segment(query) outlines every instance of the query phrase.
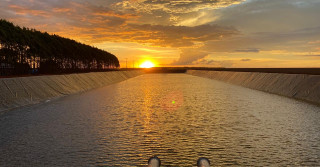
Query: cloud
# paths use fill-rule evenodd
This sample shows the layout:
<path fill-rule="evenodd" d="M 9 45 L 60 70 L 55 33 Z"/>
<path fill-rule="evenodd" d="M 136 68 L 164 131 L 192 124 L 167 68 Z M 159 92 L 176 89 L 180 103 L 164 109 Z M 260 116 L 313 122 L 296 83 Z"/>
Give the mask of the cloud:
<path fill-rule="evenodd" d="M 193 64 L 232 66 L 238 63 L 248 64 L 243 61 L 247 55 L 259 57 L 271 53 L 283 61 L 284 57 L 279 58 L 279 55 L 295 56 L 302 52 L 304 56 L 295 57 L 295 59 L 303 58 L 313 60 L 318 56 L 306 54 L 319 51 L 320 22 L 318 20 L 320 4 L 320 0 L 310 0 L 306 1 L 296 0 L 68 0 L 5 0 L 0 2 L 0 18 L 8 19 L 16 24 L 45 31 L 81 41 L 88 44 L 95 44 L 108 42 L 123 43 L 137 43 L 141 46 L 157 48 L 175 49 L 172 60 L 177 58 L 179 51 L 181 57 L 172 64 Z M 206 59 L 208 55 L 214 55 L 220 59 Z M 280 50 L 284 52 L 274 54 L 273 50 Z M 235 61 L 228 61 L 232 57 Z M 138 50 L 134 53 L 141 54 Z"/>
<path fill-rule="evenodd" d="M 94 43 L 107 41 L 112 42 L 133 42 L 150 45 L 164 47 L 192 47 L 197 44 L 212 40 L 217 40 L 223 37 L 228 37 L 239 33 L 235 28 L 228 26 L 221 26 L 210 24 L 195 26 L 182 26 L 154 24 L 142 24 L 136 21 L 141 16 L 134 12 L 126 12 L 118 10 L 111 4 L 107 6 L 94 4 L 98 0 L 90 1 L 51 1 L 47 0 L 43 1 L 34 1 L 30 4 L 28 0 L 21 0 L 21 2 L 16 1 L 0 4 L 0 7 L 10 6 L 8 10 L 4 10 L 9 13 L 12 12 L 19 15 L 11 15 L 11 20 L 15 21 L 18 18 L 24 18 L 24 21 L 36 28 L 45 28 L 46 31 L 50 31 L 65 36 L 75 36 L 85 41 L 95 42 Z M 148 1 L 113 1 L 113 3 L 146 4 L 154 6 L 161 5 L 171 8 L 194 5 L 198 8 L 209 5 L 213 6 L 230 5 L 232 1 L 213 0 L 215 1 L 198 1 L 196 4 L 195 1 Z M 158 16 L 163 16 L 167 13 L 160 12 Z M 36 26 L 33 25 L 36 21 Z"/>
<path fill-rule="evenodd" d="M 153 13 L 153 11 L 161 10 L 166 12 L 169 13 L 175 14 L 180 13 L 188 13 L 198 11 L 202 9 L 206 9 L 209 8 L 214 9 L 229 6 L 234 4 L 238 4 L 244 1 L 245 0 L 193 0 L 195 1 L 189 0 L 125 0 L 125 1 L 117 3 L 117 7 L 124 9 L 137 11 L 147 13 Z"/>
<path fill-rule="evenodd" d="M 193 64 L 198 65 L 211 65 L 218 62 L 219 61 L 205 59 L 201 59 L 195 62 L 193 62 Z"/>
<path fill-rule="evenodd" d="M 256 53 L 260 52 L 260 50 L 256 48 L 248 48 L 246 49 L 239 49 L 234 51 L 239 52 L 249 52 Z"/>
<path fill-rule="evenodd" d="M 140 16 L 139 22 L 146 22 L 152 24 L 157 23 L 155 24 L 172 25 L 190 25 L 190 21 L 198 23 L 195 25 L 201 25 L 200 23 L 206 24 L 208 20 L 206 18 L 205 20 L 201 19 L 202 15 L 198 13 L 200 12 L 213 10 L 215 9 L 227 7 L 232 5 L 241 3 L 246 0 L 125 0 L 112 5 L 116 10 L 126 12 L 139 14 Z"/>
<path fill-rule="evenodd" d="M 87 28 L 79 29 L 78 33 L 92 41 L 96 43 L 101 42 L 107 41 L 112 42 L 131 42 L 138 43 L 151 46 L 161 47 L 180 48 L 192 47 L 192 48 L 201 46 L 204 42 L 212 40 L 218 40 L 223 37 L 228 37 L 234 35 L 238 33 L 238 31 L 231 27 L 223 27 L 215 25 L 205 25 L 192 27 L 182 26 L 174 26 L 154 25 L 146 24 L 142 25 L 134 24 L 128 24 L 124 26 L 120 26 L 116 28 L 101 28 L 98 27 L 91 30 Z"/>
<path fill-rule="evenodd" d="M 234 64 L 234 60 L 218 60 L 206 59 L 203 59 L 193 62 L 193 65 L 199 67 L 197 66 L 212 67 L 221 67 L 228 68 L 232 67 L 235 63 Z"/>
<path fill-rule="evenodd" d="M 41 10 L 33 9 L 29 9 L 22 6 L 14 5 L 9 5 L 9 7 L 13 12 L 14 10 L 17 15 L 25 15 L 27 14 L 35 16 L 41 16 L 46 18 L 50 17 L 50 16 L 49 12 Z"/>
<path fill-rule="evenodd" d="M 203 42 L 213 40 L 217 40 L 223 37 L 228 37 L 237 34 L 238 32 L 237 30 L 231 27 L 223 27 L 215 25 L 204 25 L 192 27 L 182 26 L 174 26 L 152 25 L 147 24 L 141 25 L 136 25 L 132 24 L 128 26 L 127 32 L 135 32 L 129 35 L 130 40 L 140 43 L 149 43 L 153 45 L 165 47 L 187 47 L 195 45 L 198 42 Z"/>
<path fill-rule="evenodd" d="M 293 31 L 298 29 L 302 29 L 310 27 L 318 27 L 319 25 L 318 17 L 320 14 L 319 6 L 320 8 L 320 0 L 310 0 L 306 1 L 296 0 L 251 0 L 244 3 L 227 8 L 219 9 L 211 13 L 211 17 L 220 16 L 213 22 L 220 25 L 236 26 L 240 30 L 244 32 L 268 32 Z"/>
<path fill-rule="evenodd" d="M 309 55 L 305 55 L 303 56 L 312 57 L 320 57 L 320 53 L 319 55 L 315 54 L 316 55 L 310 54 Z"/>
<path fill-rule="evenodd" d="M 206 52 L 200 51 L 196 49 L 184 49 L 180 55 L 180 58 L 176 61 L 175 61 L 170 65 L 189 65 L 193 64 L 193 62 L 197 61 L 206 57 L 207 55 L 208 57 L 208 53 Z"/>
<path fill-rule="evenodd" d="M 129 14 L 116 11 L 108 7 L 102 6 L 98 6 L 95 4 L 84 1 L 84 2 L 73 0 L 75 1 L 51 1 L 47 0 L 41 1 L 32 1 L 24 0 L 18 1 L 12 0 L 14 1 L 8 1 L 0 4 L 0 8 L 3 12 L 0 17 L 15 21 L 15 20 L 23 18 L 31 25 L 45 24 L 58 25 L 73 26 L 77 28 L 97 28 L 101 27 L 108 28 L 119 26 L 125 24 L 128 19 L 136 18 L 137 16 L 133 14 Z M 56 26 L 57 30 L 59 28 Z"/>
<path fill-rule="evenodd" d="M 313 43 L 309 43 L 309 41 L 317 41 L 320 34 L 320 27 L 310 27 L 312 28 L 307 28 L 290 31 L 284 32 L 264 32 L 260 33 L 244 34 L 224 39 L 212 41 L 207 41 L 201 49 L 211 52 L 243 52 L 260 53 L 261 51 L 280 50 L 284 50 L 292 52 L 301 51 L 314 50 L 317 45 Z"/>
<path fill-rule="evenodd" d="M 211 15 L 205 17 L 215 17 L 216 19 L 210 23 L 222 26 L 232 26 L 236 28 L 240 31 L 241 35 L 233 36 L 229 38 L 216 41 L 207 41 L 202 49 L 211 52 L 225 52 L 229 53 L 236 52 L 243 53 L 247 52 L 252 54 L 264 51 L 277 50 L 284 50 L 288 52 L 313 51 L 319 46 L 317 42 L 320 34 L 320 23 L 317 18 L 320 14 L 320 1 L 316 0 L 305 1 L 293 0 L 251 0 L 244 3 L 226 8 L 218 9 L 212 12 Z"/>

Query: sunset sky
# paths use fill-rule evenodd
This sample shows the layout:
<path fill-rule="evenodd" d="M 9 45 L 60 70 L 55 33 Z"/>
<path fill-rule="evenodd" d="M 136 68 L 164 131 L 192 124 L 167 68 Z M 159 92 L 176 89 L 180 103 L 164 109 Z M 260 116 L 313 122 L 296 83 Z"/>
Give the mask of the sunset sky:
<path fill-rule="evenodd" d="M 320 0 L 181 0 L 0 0 L 0 18 L 11 21 L 17 25 L 36 29 L 65 37 L 71 38 L 83 43 L 98 47 L 114 54 L 118 57 L 123 68 L 127 57 L 129 67 L 132 67 L 134 60 L 136 66 L 148 60 L 159 66 L 195 66 L 218 67 L 320 67 Z"/>

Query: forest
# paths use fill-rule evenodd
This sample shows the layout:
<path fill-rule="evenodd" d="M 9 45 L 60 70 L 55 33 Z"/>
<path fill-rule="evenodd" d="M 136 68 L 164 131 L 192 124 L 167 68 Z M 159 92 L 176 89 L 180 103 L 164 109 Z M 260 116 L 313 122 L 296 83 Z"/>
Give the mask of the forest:
<path fill-rule="evenodd" d="M 62 37 L 55 34 L 51 35 L 46 32 L 42 32 L 37 30 L 17 26 L 12 23 L 2 19 L 0 21 L 0 75 L 13 75 L 36 74 L 52 74 L 67 73 L 82 72 L 103 71 L 115 69 L 119 68 L 119 61 L 116 56 L 106 51 L 84 44 L 78 42 L 74 40 Z"/>

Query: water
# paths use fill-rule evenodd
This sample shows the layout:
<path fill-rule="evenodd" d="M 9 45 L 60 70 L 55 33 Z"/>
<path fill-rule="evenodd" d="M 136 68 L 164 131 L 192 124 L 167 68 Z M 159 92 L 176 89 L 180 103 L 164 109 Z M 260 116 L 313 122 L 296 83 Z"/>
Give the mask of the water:
<path fill-rule="evenodd" d="M 203 156 L 209 158 L 214 166 L 316 166 L 320 164 L 320 107 L 295 100 L 220 82 L 213 80 L 182 74 L 147 74 L 126 81 L 87 92 L 58 99 L 42 104 L 19 109 L 0 115 L 0 166 L 139 166 L 146 165 L 148 158 L 153 155 L 158 155 L 163 165 L 182 166 L 194 166 L 198 157 Z"/>

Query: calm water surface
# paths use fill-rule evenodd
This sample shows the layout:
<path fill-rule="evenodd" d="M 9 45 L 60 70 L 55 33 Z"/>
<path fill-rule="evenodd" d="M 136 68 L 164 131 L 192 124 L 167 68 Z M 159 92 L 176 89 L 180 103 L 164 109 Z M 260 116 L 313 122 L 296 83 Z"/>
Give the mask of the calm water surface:
<path fill-rule="evenodd" d="M 283 97 L 228 84 L 213 80 L 182 74 L 151 74 L 140 76 L 126 81 L 87 92 L 58 99 L 46 103 L 12 111 L 0 115 L 0 166 L 138 166 L 145 165 L 149 156 L 158 155 L 163 165 L 182 166 L 194 166 L 198 157 L 203 156 L 209 158 L 214 166 L 316 166 L 320 164 L 320 107 Z"/>

